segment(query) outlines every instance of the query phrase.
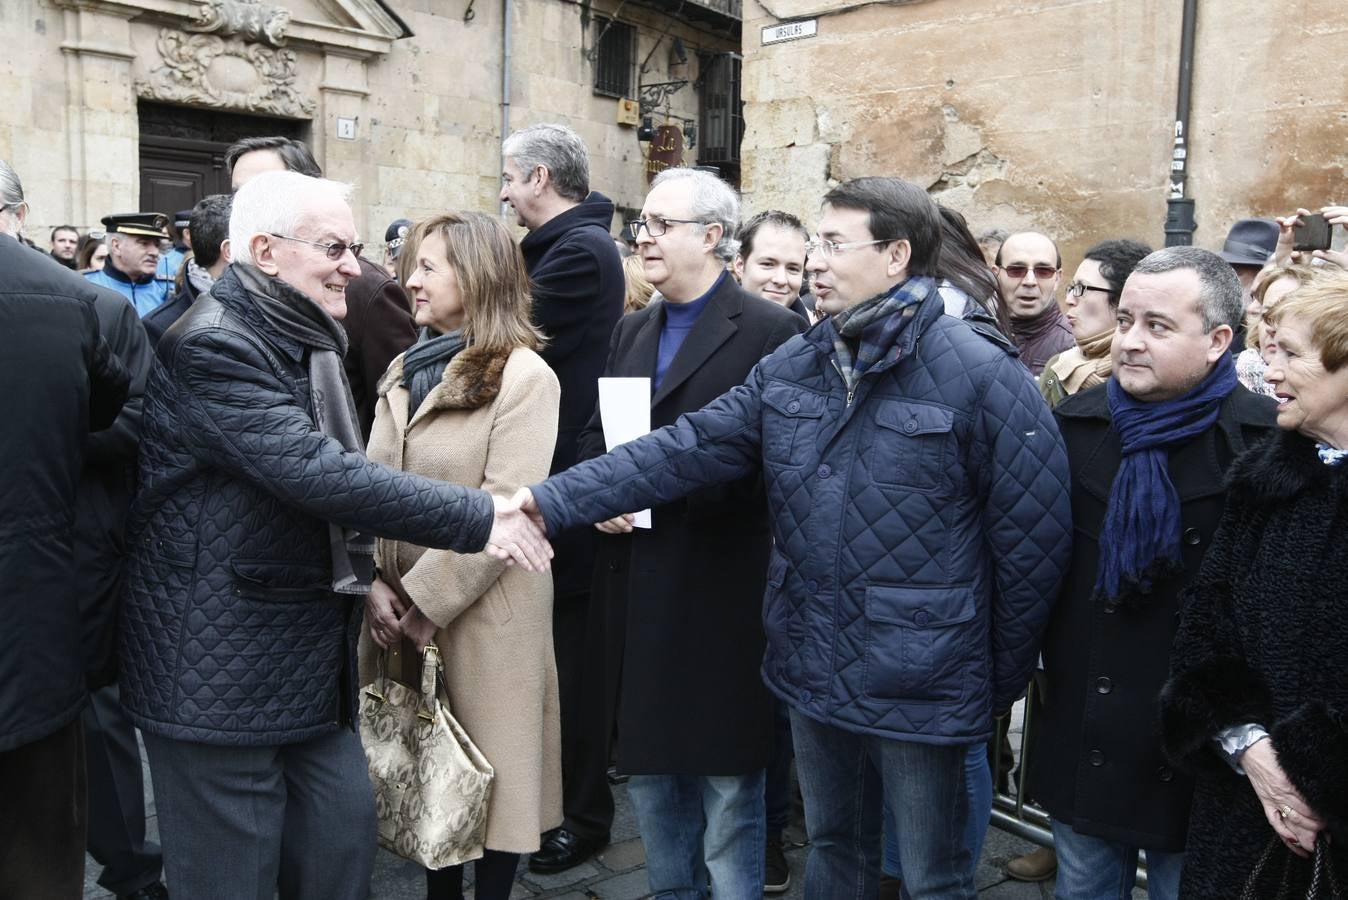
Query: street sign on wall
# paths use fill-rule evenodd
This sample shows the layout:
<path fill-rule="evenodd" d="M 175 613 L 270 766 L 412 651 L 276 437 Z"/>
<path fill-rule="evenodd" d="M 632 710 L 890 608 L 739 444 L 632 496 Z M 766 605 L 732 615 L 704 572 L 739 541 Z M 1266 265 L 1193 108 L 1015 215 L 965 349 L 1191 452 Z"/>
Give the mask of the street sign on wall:
<path fill-rule="evenodd" d="M 764 26 L 762 30 L 762 44 L 766 45 L 818 36 L 818 19 L 809 19 L 769 26 Z"/>

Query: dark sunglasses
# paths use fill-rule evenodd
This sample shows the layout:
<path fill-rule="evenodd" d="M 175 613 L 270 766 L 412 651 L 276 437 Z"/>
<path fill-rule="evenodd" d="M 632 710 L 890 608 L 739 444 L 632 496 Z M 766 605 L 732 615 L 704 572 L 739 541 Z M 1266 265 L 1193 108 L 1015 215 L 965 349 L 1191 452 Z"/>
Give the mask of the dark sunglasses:
<path fill-rule="evenodd" d="M 1021 263 L 1002 267 L 1002 271 L 1009 277 L 1015 279 L 1023 279 L 1032 268 Z M 1037 265 L 1032 267 L 1036 279 L 1048 279 L 1057 274 L 1058 270 L 1054 267 L 1046 265 Z"/>

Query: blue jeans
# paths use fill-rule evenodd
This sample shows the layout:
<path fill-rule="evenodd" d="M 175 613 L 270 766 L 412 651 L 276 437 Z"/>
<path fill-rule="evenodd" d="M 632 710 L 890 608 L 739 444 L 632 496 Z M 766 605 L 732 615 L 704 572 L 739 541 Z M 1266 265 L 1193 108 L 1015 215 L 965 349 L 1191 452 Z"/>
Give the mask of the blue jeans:
<path fill-rule="evenodd" d="M 773 696 L 774 715 L 773 736 L 773 754 L 766 772 L 765 795 L 767 834 L 768 838 L 780 841 L 784 830 L 790 821 L 791 803 L 790 772 L 793 755 L 789 709 L 784 703 Z"/>
<path fill-rule="evenodd" d="M 993 795 L 992 775 L 985 744 L 970 744 L 965 759 L 965 777 L 970 813 L 965 834 L 965 839 L 976 865 L 989 826 Z M 899 845 L 895 817 L 887 802 L 884 808 L 884 838 L 882 862 L 882 871 L 891 877 L 902 879 L 903 875 L 899 859 Z"/>
<path fill-rule="evenodd" d="M 881 852 L 882 800 L 894 810 L 906 893 L 914 900 L 975 900 L 975 861 L 965 840 L 969 811 L 965 774 L 966 746 L 922 744 L 855 733 L 818 722 L 792 709 L 793 738 L 811 846 L 806 869 L 805 895 L 810 898 L 870 900 L 878 891 Z"/>
<path fill-rule="evenodd" d="M 656 900 L 705 900 L 708 896 L 707 883 L 718 900 L 761 897 L 764 881 L 764 848 L 766 836 L 763 769 L 751 774 L 723 776 L 631 775 L 628 785 L 644 844 L 649 886 Z"/>
<path fill-rule="evenodd" d="M 345 729 L 307 741 L 276 746 L 223 746 L 168 739 L 146 732 L 143 737 L 149 760 L 170 895 L 195 900 L 272 900 L 278 890 L 281 900 L 365 900 L 368 896 L 376 849 L 376 812 L 365 755 L 358 734 Z"/>
<path fill-rule="evenodd" d="M 1055 820 L 1052 825 L 1058 864 L 1055 898 L 1059 900 L 1129 900 L 1135 885 L 1139 848 L 1122 843 L 1082 834 Z M 1178 900 L 1183 858 L 1183 854 L 1146 850 L 1148 893 L 1150 900 Z"/>

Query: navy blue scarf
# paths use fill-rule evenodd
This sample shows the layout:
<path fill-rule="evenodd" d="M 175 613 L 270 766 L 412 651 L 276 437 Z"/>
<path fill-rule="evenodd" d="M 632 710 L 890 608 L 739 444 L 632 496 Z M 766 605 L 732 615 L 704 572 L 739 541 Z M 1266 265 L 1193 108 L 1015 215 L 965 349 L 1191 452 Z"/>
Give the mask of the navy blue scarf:
<path fill-rule="evenodd" d="M 1115 377 L 1107 382 L 1108 401 L 1114 428 L 1120 436 L 1123 458 L 1111 489 L 1107 510 L 1099 541 L 1100 556 L 1095 593 L 1112 609 L 1124 602 L 1134 605 L 1150 592 L 1154 579 L 1180 571 L 1180 501 L 1168 471 L 1168 450 L 1208 430 L 1216 423 L 1222 403 L 1238 385 L 1233 358 L 1226 352 L 1202 381 L 1188 393 L 1169 401 L 1145 402 L 1126 394 Z"/>

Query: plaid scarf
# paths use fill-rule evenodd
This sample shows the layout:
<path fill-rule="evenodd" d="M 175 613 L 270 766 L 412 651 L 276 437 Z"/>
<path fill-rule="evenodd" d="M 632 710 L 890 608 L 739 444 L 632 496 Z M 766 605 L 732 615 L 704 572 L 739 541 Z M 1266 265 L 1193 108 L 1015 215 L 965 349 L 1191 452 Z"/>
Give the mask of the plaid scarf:
<path fill-rule="evenodd" d="M 899 337 L 914 317 L 921 302 L 936 289 L 936 280 L 927 276 L 914 276 L 889 291 L 835 314 L 832 318 L 836 331 L 833 341 L 837 364 L 849 393 L 855 389 L 862 376 L 870 367 L 884 359 L 897 342 Z"/>

